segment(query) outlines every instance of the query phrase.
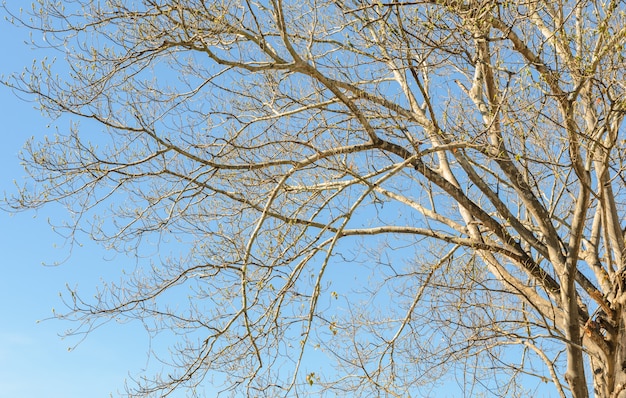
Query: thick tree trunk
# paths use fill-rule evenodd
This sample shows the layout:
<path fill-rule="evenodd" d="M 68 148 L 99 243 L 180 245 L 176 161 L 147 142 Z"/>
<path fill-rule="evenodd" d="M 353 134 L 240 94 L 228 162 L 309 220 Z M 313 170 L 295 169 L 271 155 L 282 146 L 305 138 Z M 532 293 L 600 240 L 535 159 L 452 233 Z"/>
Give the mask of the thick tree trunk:
<path fill-rule="evenodd" d="M 626 322 L 623 305 L 621 303 L 616 306 L 617 329 L 615 335 L 615 339 L 612 343 L 613 349 L 612 373 L 613 385 L 612 394 L 608 397 L 613 398 L 626 398 Z M 615 300 L 622 302 L 626 299 L 626 293 L 622 292 L 621 295 L 620 300 Z"/>
<path fill-rule="evenodd" d="M 609 316 L 604 317 L 604 313 L 591 322 L 586 334 L 585 345 L 588 350 L 594 385 L 594 397 L 599 398 L 626 398 L 626 317 L 624 311 L 624 302 L 626 302 L 626 292 L 618 292 L 613 307 L 613 319 Z"/>
<path fill-rule="evenodd" d="M 583 343 L 579 320 L 578 307 L 574 282 L 573 272 L 570 271 L 565 273 L 561 278 L 562 282 L 562 299 L 567 305 L 564 309 L 564 313 L 566 324 L 565 335 L 568 341 L 567 350 L 567 370 L 565 378 L 569 385 L 573 398 L 585 398 L 589 396 L 587 383 L 585 375 L 584 358 L 582 349 Z M 570 270 L 574 267 L 569 265 Z"/>

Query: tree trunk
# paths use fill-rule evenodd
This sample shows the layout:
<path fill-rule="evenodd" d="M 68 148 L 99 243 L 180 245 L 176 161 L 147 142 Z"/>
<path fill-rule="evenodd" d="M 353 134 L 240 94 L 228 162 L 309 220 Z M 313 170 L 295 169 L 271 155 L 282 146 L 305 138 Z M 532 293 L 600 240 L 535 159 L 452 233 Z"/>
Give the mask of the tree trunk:
<path fill-rule="evenodd" d="M 613 385 L 612 394 L 608 397 L 613 398 L 626 398 L 626 320 L 624 316 L 624 309 L 621 302 L 626 299 L 626 293 L 622 292 L 619 301 L 621 303 L 616 306 L 617 330 L 615 334 L 615 339 L 612 343 L 613 348 L 612 375 Z"/>
<path fill-rule="evenodd" d="M 589 355 L 594 385 L 594 397 L 599 398 L 626 398 L 626 319 L 623 305 L 626 300 L 626 292 L 622 292 L 619 287 L 617 294 L 614 300 L 612 316 L 600 311 L 593 321 L 589 321 L 585 335 L 585 346 L 589 351 Z"/>

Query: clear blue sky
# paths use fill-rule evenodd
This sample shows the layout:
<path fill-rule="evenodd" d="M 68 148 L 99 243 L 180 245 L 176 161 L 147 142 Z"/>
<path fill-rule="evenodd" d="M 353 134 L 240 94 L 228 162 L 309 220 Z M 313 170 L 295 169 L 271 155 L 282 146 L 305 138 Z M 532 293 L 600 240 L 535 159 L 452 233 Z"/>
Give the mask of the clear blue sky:
<path fill-rule="evenodd" d="M 2 253 L 2 276 L 0 280 L 0 302 L 2 318 L 0 322 L 0 398 L 96 398 L 114 396 L 121 390 L 128 375 L 138 375 L 147 365 L 147 353 L 149 346 L 147 335 L 140 325 L 112 323 L 96 330 L 74 350 L 67 351 L 79 342 L 78 338 L 60 339 L 60 335 L 73 324 L 51 319 L 53 307 L 62 312 L 63 306 L 59 293 L 65 290 L 65 285 L 81 287 L 83 292 L 91 291 L 103 280 L 117 279 L 122 269 L 134 267 L 134 260 L 120 255 L 114 256 L 85 240 L 82 246 L 72 248 L 71 256 L 61 237 L 52 231 L 47 219 L 61 221 L 66 215 L 60 208 L 47 207 L 37 213 L 31 212 L 12 215 L 0 211 L 0 249 Z M 14 181 L 24 182 L 24 172 L 19 163 L 18 152 L 30 136 L 39 137 L 56 133 L 55 127 L 47 127 L 49 122 L 34 108 L 36 104 L 18 100 L 14 94 L 4 86 L 0 86 L 0 113 L 2 133 L 0 178 L 1 192 L 9 195 L 15 191 Z M 45 54 L 34 50 L 27 44 L 29 32 L 12 26 L 1 19 L 0 29 L 3 39 L 3 59 L 0 63 L 0 74 L 5 76 L 22 69 Z M 442 390 L 453 396 L 459 392 L 449 393 L 456 386 L 446 386 Z M 59 121 L 56 126 L 61 130 L 67 127 L 67 122 Z M 64 261 L 60 266 L 43 266 L 56 261 Z"/>
<path fill-rule="evenodd" d="M 114 396 L 123 391 L 124 381 L 129 375 L 137 375 L 149 365 L 154 367 L 154 361 L 148 362 L 149 341 L 146 332 L 137 324 L 108 324 L 92 333 L 73 350 L 67 350 L 80 342 L 79 338 L 60 339 L 66 329 L 73 327 L 72 323 L 51 319 L 53 308 L 61 312 L 64 306 L 59 293 L 65 291 L 66 284 L 73 287 L 78 286 L 84 297 L 104 280 L 118 279 L 122 269 L 134 267 L 134 259 L 109 253 L 83 238 L 82 246 L 66 247 L 62 237 L 53 232 L 48 220 L 60 222 L 68 215 L 60 207 L 49 206 L 37 212 L 27 212 L 13 215 L 0 211 L 0 249 L 3 255 L 0 283 L 0 303 L 3 319 L 0 325 L 0 398 L 96 398 Z M 16 95 L 4 86 L 0 86 L 0 113 L 3 138 L 0 148 L 0 170 L 1 192 L 8 195 L 15 191 L 14 180 L 19 184 L 24 182 L 25 174 L 19 163 L 18 154 L 27 139 L 41 137 L 66 130 L 69 123 L 65 120 L 55 122 L 49 127 L 50 122 L 35 109 L 36 104 L 17 99 Z M 33 60 L 42 58 L 46 52 L 35 50 L 28 44 L 29 32 L 14 27 L 2 19 L 0 29 L 4 39 L 3 54 L 11 54 L 0 63 L 0 74 L 5 77 L 32 64 Z M 63 262 L 57 266 L 44 266 L 58 261 Z"/>
<path fill-rule="evenodd" d="M 0 285 L 0 398 L 91 398 L 108 397 L 122 388 L 129 371 L 135 374 L 145 367 L 148 344 L 145 332 L 139 325 L 111 324 L 96 331 L 73 351 L 68 353 L 68 348 L 80 341 L 76 338 L 62 340 L 59 336 L 73 324 L 52 320 L 36 322 L 51 317 L 53 308 L 60 310 L 64 307 L 58 293 L 64 290 L 66 283 L 71 286 L 77 285 L 88 291 L 98 285 L 101 278 L 115 278 L 123 266 L 132 266 L 133 260 L 122 256 L 113 257 L 98 247 L 85 242 L 84 247 L 74 247 L 70 258 L 60 266 L 42 266 L 43 262 L 50 263 L 66 259 L 69 247 L 63 247 L 63 239 L 52 231 L 48 223 L 49 218 L 60 220 L 64 213 L 52 208 L 46 208 L 36 214 L 32 212 L 13 215 L 0 211 L 0 250 L 2 254 L 2 275 Z M 0 86 L 0 113 L 2 133 L 0 179 L 2 193 L 9 194 L 15 190 L 13 181 L 24 181 L 24 173 L 17 156 L 25 141 L 32 136 L 38 137 L 54 133 L 55 129 L 46 127 L 49 122 L 34 108 L 35 104 L 21 101 L 6 87 Z M 0 24 L 3 41 L 3 58 L 0 62 L 0 74 L 5 75 L 22 69 L 44 54 L 34 51 L 27 43 L 28 31 L 16 29 L 3 19 Z"/>

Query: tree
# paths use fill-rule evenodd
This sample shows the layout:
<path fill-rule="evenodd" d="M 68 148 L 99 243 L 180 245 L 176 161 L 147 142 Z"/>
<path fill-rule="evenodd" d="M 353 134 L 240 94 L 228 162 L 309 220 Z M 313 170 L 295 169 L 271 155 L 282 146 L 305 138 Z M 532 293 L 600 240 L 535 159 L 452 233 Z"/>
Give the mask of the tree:
<path fill-rule="evenodd" d="M 29 15 L 11 14 L 19 23 L 44 35 L 39 44 L 62 52 L 65 62 L 36 64 L 6 83 L 20 91 L 33 94 L 50 117 L 67 114 L 100 124 L 102 135 L 76 127 L 55 137 L 27 144 L 24 159 L 31 181 L 8 202 L 17 211 L 59 202 L 68 208 L 69 240 L 85 234 L 119 252 L 157 251 L 150 264 L 141 264 L 123 283 L 106 285 L 94 302 L 70 291 L 67 318 L 79 321 L 79 333 L 113 318 L 141 319 L 153 333 L 173 332 L 180 340 L 164 363 L 164 374 L 136 381 L 131 395 L 158 396 L 211 383 L 236 396 L 289 396 L 330 394 L 360 396 L 421 396 L 443 375 L 462 377 L 467 394 L 483 392 L 499 396 L 527 396 L 538 382 L 550 382 L 558 396 L 626 398 L 626 289 L 624 140 L 626 11 L 621 1 L 455 1 L 220 0 L 64 1 L 39 0 Z"/>

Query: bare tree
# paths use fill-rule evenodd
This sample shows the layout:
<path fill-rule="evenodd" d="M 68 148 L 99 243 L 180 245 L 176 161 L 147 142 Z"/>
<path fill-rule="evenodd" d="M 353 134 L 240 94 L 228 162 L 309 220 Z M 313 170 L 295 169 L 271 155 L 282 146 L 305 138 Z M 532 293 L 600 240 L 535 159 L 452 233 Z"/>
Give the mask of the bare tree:
<path fill-rule="evenodd" d="M 234 396 L 423 396 L 448 375 L 456 376 L 467 395 L 529 396 L 538 383 L 550 382 L 558 396 L 626 398 L 626 261 L 623 224 L 626 210 L 624 156 L 626 7 L 619 0 L 435 1 L 236 0 L 38 1 L 29 16 L 12 14 L 17 22 L 44 35 L 39 44 L 62 52 L 65 62 L 36 64 L 7 83 L 17 90 L 34 94 L 51 117 L 67 114 L 102 125 L 100 134 L 76 127 L 56 137 L 27 144 L 24 158 L 31 180 L 9 203 L 19 211 L 58 202 L 68 207 L 70 239 L 85 234 L 115 250 L 130 252 L 152 248 L 160 253 L 121 283 L 105 286 L 94 302 L 71 291 L 67 318 L 79 321 L 78 333 L 113 318 L 140 319 L 155 333 L 174 332 L 180 341 L 164 359 L 164 374 L 139 380 L 129 387 L 132 396 L 165 396 L 177 389 L 195 389 L 211 384 Z"/>

